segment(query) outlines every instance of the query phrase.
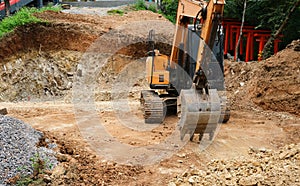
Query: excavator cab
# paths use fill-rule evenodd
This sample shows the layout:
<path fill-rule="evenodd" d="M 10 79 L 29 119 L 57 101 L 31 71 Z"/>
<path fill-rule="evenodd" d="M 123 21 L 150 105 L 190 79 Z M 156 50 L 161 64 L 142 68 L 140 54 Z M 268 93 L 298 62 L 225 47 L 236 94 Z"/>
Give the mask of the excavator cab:
<path fill-rule="evenodd" d="M 165 55 L 160 54 L 159 50 L 156 49 L 151 52 L 149 57 L 147 57 L 146 62 L 146 77 L 147 81 L 149 84 L 151 89 L 166 89 L 168 88 L 170 84 L 169 77 L 170 75 L 168 69 L 170 65 L 169 57 Z"/>

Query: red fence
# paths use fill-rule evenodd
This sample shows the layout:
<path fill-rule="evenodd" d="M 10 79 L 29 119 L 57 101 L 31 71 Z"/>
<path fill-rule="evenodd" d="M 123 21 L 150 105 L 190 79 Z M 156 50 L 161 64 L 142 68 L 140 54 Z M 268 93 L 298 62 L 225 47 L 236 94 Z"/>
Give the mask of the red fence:
<path fill-rule="evenodd" d="M 257 59 L 260 60 L 260 56 L 262 52 L 264 46 L 266 42 L 271 35 L 271 31 L 269 30 L 257 29 L 256 30 L 254 26 L 244 25 L 246 26 L 243 26 L 242 34 L 242 38 L 239 47 L 239 55 L 244 56 L 246 62 L 253 60 L 254 60 L 254 53 L 258 53 Z M 237 58 L 235 50 L 240 32 L 241 22 L 238 22 L 234 20 L 226 19 L 222 22 L 225 32 L 224 49 L 224 53 L 225 55 L 229 53 L 229 51 L 234 52 L 234 59 L 236 59 Z M 278 43 L 282 41 L 279 39 L 275 39 L 274 44 L 274 54 L 278 52 Z M 254 51 L 254 42 L 258 42 L 258 51 Z M 284 37 L 280 34 L 280 38 Z M 243 38 L 245 38 L 245 42 L 243 42 Z M 245 44 L 246 47 L 242 46 Z"/>

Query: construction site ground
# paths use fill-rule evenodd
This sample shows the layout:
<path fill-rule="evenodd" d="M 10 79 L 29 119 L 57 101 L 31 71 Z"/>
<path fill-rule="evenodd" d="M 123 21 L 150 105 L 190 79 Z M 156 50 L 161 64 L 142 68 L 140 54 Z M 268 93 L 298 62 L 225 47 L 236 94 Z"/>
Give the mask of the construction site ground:
<path fill-rule="evenodd" d="M 76 122 L 74 107 L 72 103 L 72 88 L 68 87 L 61 89 L 51 87 L 33 80 L 31 75 L 25 73 L 27 69 L 47 68 L 46 62 L 50 62 L 60 68 L 60 77 L 64 78 L 67 71 L 75 73 L 78 62 L 88 47 L 100 36 L 121 24 L 130 24 L 135 21 L 148 20 L 166 20 L 161 15 L 146 11 L 128 11 L 123 16 L 117 15 L 104 16 L 57 13 L 51 11 L 37 14 L 37 17 L 47 20 L 48 24 L 33 24 L 20 27 L 14 32 L 3 38 L 0 42 L 0 49 L 1 65 L 7 69 L 11 62 L 14 73 L 1 72 L 2 78 L 10 77 L 11 81 L 1 81 L 1 108 L 7 108 L 9 115 L 20 119 L 46 134 L 46 137 L 58 144 L 58 151 L 62 154 L 57 158 L 61 163 L 50 174 L 51 178 L 50 185 L 57 185 L 167 185 L 172 179 L 190 169 L 206 170 L 207 163 L 214 159 L 228 160 L 238 157 L 249 157 L 248 152 L 250 148 L 275 150 L 286 145 L 300 143 L 300 88 L 299 70 L 300 52 L 295 50 L 295 45 L 300 45 L 296 42 L 286 49 L 266 60 L 259 62 L 240 63 L 225 61 L 225 73 L 227 92 L 231 107 L 231 116 L 228 123 L 222 125 L 213 143 L 201 152 L 197 140 L 190 142 L 170 157 L 152 165 L 125 165 L 109 161 L 95 153 L 81 135 Z M 149 131 L 135 131 L 119 124 L 111 105 L 109 92 L 114 75 L 121 71 L 124 65 L 103 68 L 105 76 L 99 78 L 98 85 L 102 88 L 95 102 L 100 116 L 105 122 L 105 127 L 115 138 L 124 143 L 136 146 L 143 146 L 160 142 L 173 132 L 178 121 L 177 116 L 167 116 L 166 121 L 158 127 Z M 131 46 L 114 57 L 116 63 L 125 64 L 147 51 L 146 45 Z M 132 114 L 141 116 L 138 104 L 138 94 L 133 94 L 131 100 L 136 109 Z M 136 92 L 144 88 L 143 81 L 136 85 Z M 45 98 L 46 90 L 51 94 Z M 46 72 L 40 69 L 41 74 Z M 61 86 L 66 84 L 61 82 Z"/>

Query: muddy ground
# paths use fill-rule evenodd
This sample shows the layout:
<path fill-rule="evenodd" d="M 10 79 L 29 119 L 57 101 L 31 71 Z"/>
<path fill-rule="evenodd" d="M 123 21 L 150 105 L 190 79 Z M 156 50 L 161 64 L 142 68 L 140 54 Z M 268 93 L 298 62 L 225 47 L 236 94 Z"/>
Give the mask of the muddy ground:
<path fill-rule="evenodd" d="M 0 44 L 1 72 L 0 100 L 2 101 L 0 106 L 8 109 L 9 115 L 20 119 L 45 133 L 47 137 L 58 144 L 58 159 L 62 163 L 51 172 L 42 175 L 50 185 L 167 185 L 172 179 L 190 169 L 206 170 L 208 162 L 214 159 L 228 160 L 237 157 L 249 157 L 248 151 L 250 147 L 271 149 L 275 150 L 285 145 L 300 142 L 300 124 L 299 111 L 300 95 L 299 64 L 300 56 L 293 46 L 264 61 L 247 63 L 239 63 L 226 61 L 226 71 L 227 95 L 231 104 L 231 118 L 227 124 L 222 125 L 213 143 L 204 151 L 199 151 L 199 142 L 195 141 L 191 142 L 170 157 L 152 165 L 123 165 L 99 156 L 83 137 L 77 126 L 75 110 L 72 100 L 72 92 L 74 77 L 80 73 L 80 61 L 93 42 L 100 36 L 123 24 L 131 24 L 136 21 L 157 20 L 167 21 L 160 15 L 146 11 L 130 11 L 122 16 L 116 15 L 102 17 L 94 15 L 76 15 L 61 13 L 55 13 L 50 11 L 36 15 L 40 18 L 47 20 L 47 24 L 36 24 L 20 27 L 14 32 L 1 39 Z M 149 131 L 136 131 L 120 124 L 111 102 L 112 98 L 111 91 L 115 83 L 120 80 L 118 74 L 125 71 L 129 80 L 135 73 L 126 69 L 127 64 L 133 64 L 133 70 L 144 71 L 144 63 L 138 59 L 147 55 L 148 45 L 138 40 L 138 44 L 127 46 L 111 57 L 95 78 L 97 88 L 95 94 L 96 110 L 107 130 L 117 139 L 123 143 L 135 146 L 142 146 L 159 143 L 167 137 L 174 131 L 178 118 L 174 116 L 168 116 L 163 124 Z M 139 90 L 146 88 L 144 78 L 137 78 L 136 84 L 131 85 L 128 101 L 134 105 L 131 110 L 132 114 L 142 118 L 138 103 Z M 168 33 L 162 34 L 162 38 L 172 43 L 172 28 Z M 171 51 L 167 44 L 157 44 L 166 55 Z M 137 35 L 132 38 L 142 38 L 146 41 L 147 37 Z"/>

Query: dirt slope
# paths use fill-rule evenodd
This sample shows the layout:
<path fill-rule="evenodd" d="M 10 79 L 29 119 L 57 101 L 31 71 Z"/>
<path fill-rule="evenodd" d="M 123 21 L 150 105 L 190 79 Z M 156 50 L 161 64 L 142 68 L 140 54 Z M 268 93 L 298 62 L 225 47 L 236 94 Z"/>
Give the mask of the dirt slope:
<path fill-rule="evenodd" d="M 296 50 L 300 44 L 300 40 L 293 42 L 289 47 L 279 52 L 275 55 L 265 60 L 258 62 L 244 63 L 226 62 L 226 78 L 229 95 L 232 101 L 232 108 L 237 109 L 245 106 L 244 103 L 251 101 L 266 110 L 270 110 L 282 112 L 288 112 L 293 114 L 300 115 L 300 78 L 299 74 L 300 70 L 300 52 Z"/>
<path fill-rule="evenodd" d="M 111 29 L 128 22 L 152 20 L 166 20 L 165 18 L 158 14 L 148 11 L 138 11 L 140 12 L 133 11 L 129 12 L 122 16 L 117 15 L 105 16 L 102 17 L 94 15 L 78 15 L 62 13 L 60 12 L 47 11 L 45 12 L 36 14 L 37 17 L 50 22 L 49 23 L 39 24 L 32 24 L 19 27 L 14 32 L 9 34 L 0 40 L 0 62 L 3 63 L 4 59 L 8 58 L 14 55 L 22 56 L 22 52 L 27 52 L 33 50 L 45 51 L 70 50 L 84 52 L 97 38 Z"/>

